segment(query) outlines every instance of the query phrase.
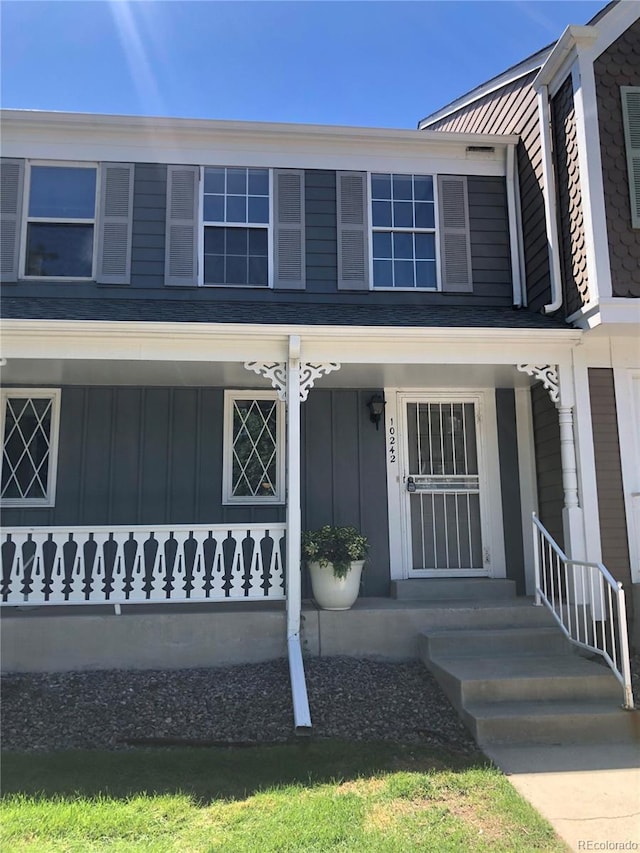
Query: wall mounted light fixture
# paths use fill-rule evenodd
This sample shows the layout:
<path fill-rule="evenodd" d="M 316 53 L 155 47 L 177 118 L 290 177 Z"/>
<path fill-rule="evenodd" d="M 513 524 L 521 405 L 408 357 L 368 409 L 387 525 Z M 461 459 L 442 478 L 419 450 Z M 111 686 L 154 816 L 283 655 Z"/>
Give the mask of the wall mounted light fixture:
<path fill-rule="evenodd" d="M 386 403 L 382 395 L 376 394 L 371 397 L 371 399 L 366 403 L 370 416 L 370 421 L 375 424 L 377 431 L 379 428 L 379 424 L 383 414 Z"/>

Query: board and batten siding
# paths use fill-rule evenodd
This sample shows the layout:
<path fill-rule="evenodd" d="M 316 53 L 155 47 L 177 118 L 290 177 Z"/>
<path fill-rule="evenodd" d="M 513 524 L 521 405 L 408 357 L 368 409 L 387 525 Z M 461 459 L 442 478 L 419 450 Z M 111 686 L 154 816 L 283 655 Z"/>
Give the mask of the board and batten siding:
<path fill-rule="evenodd" d="M 626 156 L 620 86 L 640 86 L 640 20 L 632 24 L 594 63 L 600 144 L 603 172 L 605 205 L 612 283 L 612 293 L 614 297 L 640 297 L 640 229 L 632 228 L 631 219 L 628 169 Z"/>
<path fill-rule="evenodd" d="M 366 404 L 373 394 L 381 393 L 380 389 L 358 390 L 313 390 L 302 408 L 302 508 L 304 529 L 315 529 L 325 524 L 354 525 L 370 539 L 370 550 L 363 578 L 363 594 L 369 596 L 385 596 L 389 594 L 389 555 L 385 442 L 385 430 L 376 430 L 370 420 Z"/>
<path fill-rule="evenodd" d="M 621 465 L 613 371 L 609 368 L 589 368 L 588 372 L 594 448 L 602 557 L 602 561 L 617 580 L 623 583 L 625 589 L 630 590 L 631 576 Z M 632 604 L 629 596 L 628 605 Z"/>
<path fill-rule="evenodd" d="M 543 174 L 540 132 L 536 94 L 531 84 L 538 73 L 534 71 L 515 80 L 439 120 L 428 124 L 425 129 L 467 133 L 520 134 L 520 141 L 517 147 L 525 268 L 529 309 L 537 311 L 550 301 L 550 271 L 543 196 Z"/>
<path fill-rule="evenodd" d="M 541 521 L 558 544 L 563 548 L 563 525 L 562 514 L 564 499 L 560 445 L 560 429 L 557 409 L 540 382 L 531 388 L 532 413 L 538 499 L 538 514 Z"/>

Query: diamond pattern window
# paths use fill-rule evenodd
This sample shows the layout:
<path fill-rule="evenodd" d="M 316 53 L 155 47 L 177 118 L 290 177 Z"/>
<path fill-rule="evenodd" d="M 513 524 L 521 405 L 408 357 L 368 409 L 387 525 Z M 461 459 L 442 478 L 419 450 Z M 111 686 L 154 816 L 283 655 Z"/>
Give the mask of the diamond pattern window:
<path fill-rule="evenodd" d="M 2 439 L 1 501 L 3 506 L 50 506 L 54 505 L 59 412 L 59 390 L 49 391 L 11 389 L 2 392 Z"/>
<path fill-rule="evenodd" d="M 283 503 L 284 467 L 284 421 L 281 404 L 274 393 L 261 394 L 240 392 L 225 392 L 225 423 L 223 501 L 227 503 Z"/>

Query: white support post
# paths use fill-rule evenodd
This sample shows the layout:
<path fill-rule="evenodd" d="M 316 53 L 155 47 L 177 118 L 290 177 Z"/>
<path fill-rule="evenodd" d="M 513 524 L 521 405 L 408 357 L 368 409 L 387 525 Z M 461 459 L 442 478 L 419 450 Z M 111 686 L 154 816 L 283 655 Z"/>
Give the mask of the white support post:
<path fill-rule="evenodd" d="M 311 721 L 301 648 L 300 634 L 301 614 L 301 469 L 300 411 L 301 407 L 300 384 L 300 356 L 301 342 L 299 336 L 293 335 L 289 337 L 289 351 L 286 392 L 287 432 L 287 463 L 286 468 L 287 490 L 287 530 L 286 553 L 287 588 L 287 638 L 290 676 L 295 728 L 298 733 L 303 733 L 311 729 Z"/>

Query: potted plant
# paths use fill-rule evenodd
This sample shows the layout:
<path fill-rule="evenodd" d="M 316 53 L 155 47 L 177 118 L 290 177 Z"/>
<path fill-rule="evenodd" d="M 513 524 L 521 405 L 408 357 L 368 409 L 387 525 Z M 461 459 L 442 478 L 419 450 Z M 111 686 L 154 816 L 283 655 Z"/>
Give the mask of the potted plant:
<path fill-rule="evenodd" d="M 325 525 L 316 531 L 304 531 L 302 538 L 302 554 L 309 568 L 314 598 L 319 606 L 328 610 L 347 610 L 353 605 L 359 592 L 360 578 L 368 548 L 368 539 L 353 527 Z"/>

